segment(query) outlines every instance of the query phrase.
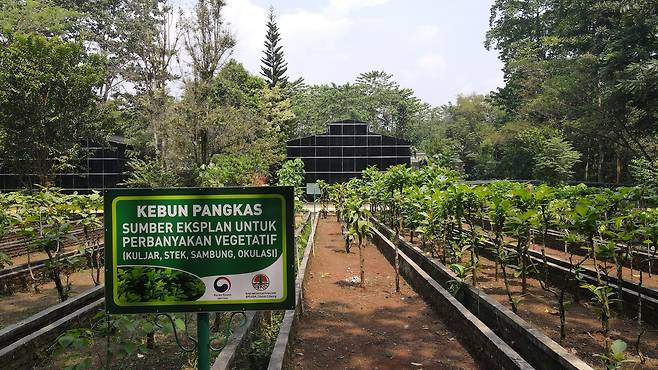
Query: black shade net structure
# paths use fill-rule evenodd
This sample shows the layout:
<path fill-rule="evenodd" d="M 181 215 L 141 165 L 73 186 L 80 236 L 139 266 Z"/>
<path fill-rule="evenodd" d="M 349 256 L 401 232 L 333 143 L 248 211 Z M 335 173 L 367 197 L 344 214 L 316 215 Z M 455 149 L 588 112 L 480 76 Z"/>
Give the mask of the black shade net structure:
<path fill-rule="evenodd" d="M 104 145 L 90 140 L 81 143 L 82 151 L 82 156 L 69 171 L 61 171 L 54 174 L 52 185 L 67 191 L 74 191 L 87 192 L 93 190 L 102 190 L 117 187 L 125 178 L 127 152 L 130 148 L 123 138 L 118 136 L 111 136 Z M 24 173 L 14 173 L 2 165 L 3 160 L 0 160 L 0 190 L 5 191 L 19 190 L 39 183 L 39 178 L 36 174 Z"/>
<path fill-rule="evenodd" d="M 352 178 L 361 176 L 361 172 L 368 167 L 374 166 L 383 171 L 391 166 L 399 164 L 410 164 L 411 151 L 409 141 L 399 138 L 375 133 L 370 131 L 367 123 L 353 120 L 346 120 L 328 124 L 327 132 L 321 134 L 289 140 L 286 146 L 288 159 L 300 158 L 305 163 L 306 183 L 313 183 L 320 179 L 329 183 L 342 182 Z"/>

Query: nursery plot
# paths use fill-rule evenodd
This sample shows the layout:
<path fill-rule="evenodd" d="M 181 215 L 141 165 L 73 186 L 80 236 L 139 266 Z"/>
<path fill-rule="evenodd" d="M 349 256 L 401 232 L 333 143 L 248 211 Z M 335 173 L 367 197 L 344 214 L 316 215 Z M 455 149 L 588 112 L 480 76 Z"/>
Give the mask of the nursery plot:
<path fill-rule="evenodd" d="M 601 367 L 601 360 L 597 356 L 603 353 L 605 344 L 605 339 L 601 332 L 601 325 L 596 305 L 590 302 L 587 294 L 583 291 L 580 295 L 580 301 L 576 302 L 573 294 L 567 293 L 569 303 L 566 308 L 567 328 L 567 336 L 562 346 L 592 366 L 596 368 Z M 559 343 L 560 337 L 560 321 L 554 296 L 543 290 L 536 279 L 528 279 L 528 292 L 522 296 L 520 278 L 511 277 L 510 284 L 512 295 L 520 298 L 517 315 L 540 329 L 552 339 Z M 632 355 L 633 349 L 637 334 L 637 323 L 631 319 L 617 316 L 610 321 L 612 338 L 622 340 L 629 344 L 627 359 L 631 361 L 622 368 L 645 369 L 653 369 L 658 368 L 658 332 L 655 327 L 649 328 L 642 338 L 642 348 L 647 362 L 640 364 L 639 358 Z M 496 279 L 494 262 L 485 257 L 479 256 L 479 270 L 478 287 L 501 303 L 510 308 L 506 291 L 500 268 L 498 268 L 498 279 Z M 415 240 L 413 244 L 422 248 L 422 243 Z M 513 270 L 508 268 L 508 276 L 513 276 Z"/>
<path fill-rule="evenodd" d="M 300 321 L 294 346 L 292 365 L 298 369 L 338 368 L 378 369 L 398 369 L 419 367 L 424 369 L 481 368 L 459 342 L 459 335 L 450 331 L 442 321 L 432 310 L 405 282 L 401 281 L 401 293 L 395 293 L 393 268 L 374 246 L 368 244 L 365 248 L 365 288 L 355 286 L 352 282 L 359 273 L 359 262 L 358 253 L 346 254 L 343 249 L 343 241 L 340 225 L 332 218 L 320 220 L 315 248 L 315 255 L 310 263 L 309 277 L 304 292 L 305 314 Z"/>
<path fill-rule="evenodd" d="M 140 351 L 136 351 L 126 354 L 116 349 L 122 346 L 117 346 L 111 354 L 111 359 L 109 369 L 128 369 L 133 370 L 152 369 L 169 370 L 196 369 L 196 356 L 192 353 L 187 353 L 180 349 L 176 342 L 173 333 L 157 331 L 154 336 L 154 347 L 145 355 Z M 56 370 L 68 368 L 80 363 L 85 358 L 90 358 L 90 369 L 104 369 L 107 359 L 106 337 L 98 336 L 90 346 L 82 349 L 71 350 L 48 357 L 47 361 L 36 362 L 32 370 Z M 196 315 L 188 314 L 187 321 L 187 326 L 192 335 L 196 324 Z M 133 338 L 121 337 L 129 343 L 139 343 L 143 338 L 137 337 Z M 219 333 L 212 333 L 217 339 L 214 344 L 220 343 L 223 338 Z M 193 343 L 181 337 L 187 347 Z M 184 322 L 185 314 L 175 316 Z M 211 360 L 218 354 L 211 351 Z"/>
<path fill-rule="evenodd" d="M 33 290 L 25 292 L 17 292 L 11 295 L 0 297 L 0 328 L 6 327 L 52 306 L 59 303 L 58 295 L 53 282 L 49 282 L 39 286 L 38 293 Z M 72 274 L 69 282 L 72 284 L 71 298 L 82 292 L 95 286 L 90 276 L 90 270 L 82 270 Z"/>
<path fill-rule="evenodd" d="M 626 266 L 621 267 L 623 273 L 622 275 L 624 280 L 636 284 L 639 282 L 639 273 L 636 268 L 632 269 Z M 643 274 L 642 283 L 644 287 L 658 288 L 658 274 L 651 274 L 644 272 Z M 563 251 L 550 248 L 544 248 L 545 255 L 556 257 L 567 261 L 569 260 L 570 254 Z M 608 274 L 612 277 L 616 276 L 616 267 L 613 262 L 605 261 L 600 261 L 599 265 L 608 267 Z M 529 250 L 539 252 L 542 250 L 541 237 L 534 237 L 533 243 L 530 243 Z M 477 233 L 484 233 L 491 238 L 495 237 L 492 232 L 480 226 L 476 226 Z M 594 270 L 594 263 L 592 259 L 588 259 L 583 262 L 582 267 Z M 511 246 L 515 244 L 515 239 L 509 237 L 505 237 L 504 240 Z M 578 260 L 583 258 L 576 255 L 573 259 Z M 463 225 L 465 231 L 469 228 L 467 224 Z"/>

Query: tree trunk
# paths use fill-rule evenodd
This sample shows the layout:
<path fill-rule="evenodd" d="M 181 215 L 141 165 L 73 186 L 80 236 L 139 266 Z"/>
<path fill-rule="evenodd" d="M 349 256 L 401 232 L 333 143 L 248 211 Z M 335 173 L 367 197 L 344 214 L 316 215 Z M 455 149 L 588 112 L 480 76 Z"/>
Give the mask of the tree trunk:
<path fill-rule="evenodd" d="M 618 184 L 620 182 L 622 166 L 621 155 L 620 150 L 622 150 L 618 148 L 618 149 L 616 152 L 616 173 L 615 182 Z"/>
<path fill-rule="evenodd" d="M 54 283 L 59 296 L 60 302 L 66 301 L 68 299 L 68 295 L 62 283 L 61 274 L 58 267 L 54 257 L 49 249 L 45 249 L 51 266 L 50 269 L 50 275 L 51 279 Z"/>
<path fill-rule="evenodd" d="M 359 238 L 359 242 L 358 247 L 359 251 L 360 271 L 360 284 L 362 287 L 365 286 L 365 278 L 364 263 L 364 259 L 363 248 L 361 238 Z"/>
<path fill-rule="evenodd" d="M 558 301 L 560 321 L 560 345 L 562 345 L 564 340 L 566 337 L 566 317 L 564 300 L 565 296 L 566 285 L 568 284 L 568 278 L 565 278 L 567 281 L 563 284 Z"/>
<path fill-rule="evenodd" d="M 400 293 L 399 274 L 399 245 L 401 242 L 400 235 L 399 237 L 399 232 L 401 229 L 403 225 L 401 220 L 400 219 L 399 227 L 396 233 L 395 250 L 395 284 L 396 292 Z"/>
<path fill-rule="evenodd" d="M 599 143 L 599 149 L 597 167 L 597 181 L 599 182 L 603 182 L 604 180 L 603 172 L 604 154 L 604 150 L 603 143 Z"/>
<path fill-rule="evenodd" d="M 517 313 L 517 308 L 515 303 L 514 302 L 510 289 L 507 275 L 506 270 L 506 265 L 502 263 L 501 267 L 506 291 L 508 297 L 508 301 L 510 304 L 514 313 Z"/>

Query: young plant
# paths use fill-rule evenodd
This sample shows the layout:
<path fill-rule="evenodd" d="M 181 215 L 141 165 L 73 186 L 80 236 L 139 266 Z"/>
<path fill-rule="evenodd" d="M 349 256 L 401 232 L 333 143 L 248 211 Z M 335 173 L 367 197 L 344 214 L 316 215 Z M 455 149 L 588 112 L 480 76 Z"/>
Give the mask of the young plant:
<path fill-rule="evenodd" d="M 360 281 L 360 285 L 364 287 L 365 271 L 365 259 L 363 250 L 364 246 L 364 240 L 372 235 L 372 231 L 370 221 L 370 211 L 366 209 L 358 198 L 356 199 L 353 198 L 348 201 L 346 218 L 347 218 L 349 234 L 355 237 L 359 251 Z"/>
<path fill-rule="evenodd" d="M 455 275 L 455 279 L 448 281 L 448 289 L 451 294 L 459 299 L 460 299 L 464 289 L 467 285 L 468 280 L 472 279 L 472 268 L 459 264 L 451 264 L 449 267 Z"/>
<path fill-rule="evenodd" d="M 318 199 L 321 205 L 320 213 L 320 217 L 324 219 L 327 217 L 328 213 L 329 189 L 330 190 L 329 184 L 324 181 L 320 179 L 320 180 L 316 181 L 321 193 Z"/>
<path fill-rule="evenodd" d="M 395 239 L 395 261 L 394 265 L 395 271 L 395 282 L 396 292 L 400 292 L 399 281 L 399 254 L 398 254 L 400 239 L 400 234 L 404 226 L 404 219 L 401 210 L 403 199 L 404 201 L 403 191 L 405 187 L 411 184 L 413 175 L 412 170 L 404 165 L 397 165 L 389 168 L 385 175 L 384 182 L 393 202 L 391 209 L 391 219 L 393 228 L 396 234 Z"/>
<path fill-rule="evenodd" d="M 497 252 L 496 258 L 500 263 L 505 288 L 509 303 L 514 313 L 517 313 L 518 307 L 521 301 L 521 297 L 516 297 L 512 294 L 509 282 L 509 278 L 507 272 L 507 266 L 510 265 L 519 258 L 517 252 L 511 249 L 505 248 L 504 245 L 501 245 Z"/>
<path fill-rule="evenodd" d="M 626 359 L 626 355 L 627 345 L 624 341 L 617 339 L 611 343 L 606 355 L 595 354 L 595 356 L 603 359 L 606 363 L 606 370 L 614 370 L 621 369 L 624 363 L 634 362 Z"/>
<path fill-rule="evenodd" d="M 63 246 L 65 242 L 74 239 L 71 235 L 72 223 L 70 219 L 71 209 L 71 197 L 60 193 L 57 189 L 41 188 L 37 193 L 24 196 L 17 206 L 17 218 L 21 234 L 31 240 L 27 253 L 37 251 L 46 253 L 48 260 L 46 265 L 50 279 L 54 282 L 60 301 L 64 301 L 68 298 L 70 287 L 62 283 L 63 253 Z"/>
<path fill-rule="evenodd" d="M 102 197 L 99 193 L 94 191 L 91 195 L 80 195 L 74 198 L 74 211 L 79 217 L 78 225 L 82 226 L 83 234 L 83 243 L 80 250 L 87 258 L 90 262 L 90 273 L 93 282 L 95 286 L 101 285 L 101 274 L 103 262 L 102 259 L 102 252 L 97 249 L 101 241 L 102 235 L 99 231 L 102 227 L 102 218 L 98 217 L 97 212 L 102 209 Z"/>
<path fill-rule="evenodd" d="M 605 285 L 598 286 L 593 284 L 583 283 L 580 286 L 590 292 L 592 296 L 592 301 L 596 303 L 599 307 L 601 324 L 606 343 L 605 344 L 607 350 L 609 346 L 610 321 L 611 315 L 610 303 L 615 293 L 614 292 L 612 287 Z"/>
<path fill-rule="evenodd" d="M 14 221 L 14 218 L 7 208 L 8 208 L 11 198 L 0 193 L 0 241 L 7 234 L 11 227 Z M 10 256 L 0 251 L 0 270 L 1 270 L 8 266 L 13 265 L 13 262 Z"/>
<path fill-rule="evenodd" d="M 536 223 L 536 219 L 537 212 L 534 208 L 534 201 L 531 189 L 527 187 L 523 187 L 512 190 L 512 196 L 511 200 L 513 205 L 509 210 L 506 219 L 505 232 L 516 240 L 516 251 L 519 259 L 518 272 L 521 277 L 522 287 L 522 293 L 527 294 L 527 277 L 530 272 L 530 259 L 528 253 L 531 241 L 531 229 Z"/>

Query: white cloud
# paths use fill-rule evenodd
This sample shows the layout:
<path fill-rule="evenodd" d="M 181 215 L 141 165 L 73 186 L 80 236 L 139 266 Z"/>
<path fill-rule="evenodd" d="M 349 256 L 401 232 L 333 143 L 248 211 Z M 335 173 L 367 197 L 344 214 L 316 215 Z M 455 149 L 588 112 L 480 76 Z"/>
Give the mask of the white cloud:
<path fill-rule="evenodd" d="M 437 54 L 429 54 L 421 56 L 416 59 L 416 65 L 422 74 L 434 79 L 441 77 L 444 75 L 447 69 L 447 64 L 444 58 Z"/>
<path fill-rule="evenodd" d="M 419 25 L 412 31 L 409 37 L 409 40 L 412 45 L 417 46 L 429 47 L 431 44 L 435 44 L 437 42 L 439 34 L 439 27 L 434 25 Z"/>
<path fill-rule="evenodd" d="M 390 0 L 330 0 L 325 8 L 315 11 L 300 8 L 284 13 L 279 13 L 277 21 L 280 30 L 286 61 L 303 61 L 306 67 L 328 63 L 339 63 L 346 61 L 346 55 L 336 47 L 341 37 L 345 37 L 354 27 L 356 20 L 352 17 L 352 13 L 360 10 L 385 4 Z M 230 28 L 237 38 L 237 45 L 235 51 L 235 57 L 245 65 L 252 73 L 258 73 L 266 28 L 267 8 L 256 4 L 251 0 L 232 0 L 227 3 L 224 14 L 225 19 L 231 22 Z M 294 62 L 290 62 L 289 67 L 290 75 L 294 77 L 302 74 Z"/>
<path fill-rule="evenodd" d="M 224 10 L 224 19 L 230 23 L 229 27 L 236 38 L 237 42 L 234 55 L 239 56 L 238 60 L 246 65 L 247 68 L 253 72 L 257 71 L 266 31 L 267 9 L 254 4 L 249 0 L 233 0 L 228 2 Z"/>
<path fill-rule="evenodd" d="M 304 52 L 310 49 L 316 49 L 325 50 L 333 46 L 337 38 L 349 31 L 354 22 L 345 16 L 330 16 L 324 13 L 320 13 L 312 12 L 300 9 L 290 14 L 285 14 L 280 17 L 279 21 L 282 37 L 286 50 Z"/>
<path fill-rule="evenodd" d="M 330 0 L 328 6 L 323 9 L 323 13 L 330 14 L 346 14 L 355 11 L 367 8 L 383 5 L 390 0 Z"/>

